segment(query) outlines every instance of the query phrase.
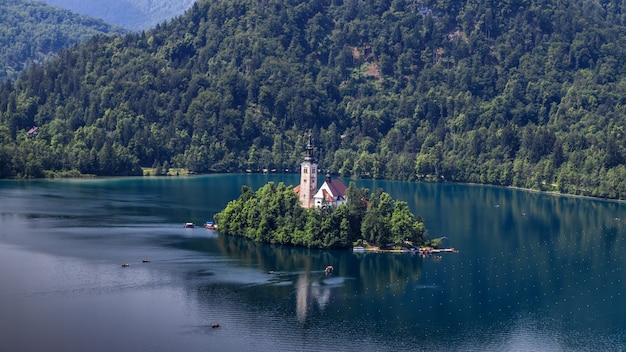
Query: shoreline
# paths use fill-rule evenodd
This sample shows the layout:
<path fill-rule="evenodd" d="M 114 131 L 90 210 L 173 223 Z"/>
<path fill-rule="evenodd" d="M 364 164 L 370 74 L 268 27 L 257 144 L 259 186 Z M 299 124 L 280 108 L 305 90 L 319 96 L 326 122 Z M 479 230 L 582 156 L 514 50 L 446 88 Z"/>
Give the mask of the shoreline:
<path fill-rule="evenodd" d="M 525 191 L 532 193 L 546 194 L 553 196 L 558 196 L 570 198 L 578 198 L 591 200 L 606 201 L 611 202 L 626 203 L 626 199 L 609 198 L 581 195 L 565 193 L 561 193 L 557 191 L 550 191 L 527 188 L 516 186 L 506 186 L 489 184 L 471 183 L 457 182 L 449 181 L 444 182 L 421 182 L 424 183 L 429 183 L 450 184 L 472 186 L 492 187 L 497 188 L 511 189 Z M 408 180 L 403 182 L 409 182 Z"/>
<path fill-rule="evenodd" d="M 611 198 L 572 194 L 568 193 L 561 193 L 557 191 L 551 191 L 528 188 L 516 186 L 506 186 L 500 185 L 450 181 L 440 182 L 418 181 L 383 179 L 377 179 L 369 178 L 373 180 L 391 182 L 400 182 L 430 184 L 448 184 L 472 186 L 492 187 L 499 188 L 520 190 L 535 193 L 572 198 L 577 198 L 611 202 L 626 203 L 626 199 Z M 41 180 L 83 180 L 127 178 L 154 178 L 187 177 L 197 177 L 213 175 L 237 175 L 250 174 L 245 172 L 221 173 L 204 173 L 186 172 L 180 173 L 180 168 L 170 168 L 170 170 L 179 170 L 179 175 L 174 174 L 156 175 L 149 174 L 126 176 L 100 176 L 88 174 L 78 176 L 72 175 L 67 176 L 45 177 L 33 179 L 11 178 L 0 178 L 0 180 L 8 181 Z M 278 175 L 280 174 L 287 175 L 296 173 L 286 172 L 253 172 L 253 174 Z M 341 178 L 355 180 L 366 180 L 362 178 L 341 177 Z M 142 170 L 147 169 L 151 168 L 142 168 Z"/>

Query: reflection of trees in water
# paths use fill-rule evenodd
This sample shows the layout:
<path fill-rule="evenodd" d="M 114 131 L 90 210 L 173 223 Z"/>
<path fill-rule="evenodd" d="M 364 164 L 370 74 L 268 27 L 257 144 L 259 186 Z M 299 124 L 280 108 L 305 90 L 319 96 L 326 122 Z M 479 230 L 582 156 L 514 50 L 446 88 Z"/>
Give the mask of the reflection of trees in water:
<path fill-rule="evenodd" d="M 304 248 L 264 244 L 255 242 L 248 239 L 231 236 L 224 236 L 220 235 L 217 240 L 218 248 L 222 255 L 230 258 L 239 260 L 243 266 L 252 267 L 257 266 L 259 269 L 267 271 L 271 270 L 278 271 L 323 271 L 327 264 L 333 264 L 336 268 L 338 264 L 334 264 L 337 260 L 337 253 L 348 252 L 344 251 L 313 250 Z"/>
<path fill-rule="evenodd" d="M 311 250 L 303 248 L 280 246 L 256 243 L 247 239 L 230 236 L 221 236 L 215 240 L 219 251 L 224 257 L 237 260 L 232 264 L 255 268 L 262 272 L 273 271 L 267 285 L 253 290 L 249 298 L 253 302 L 264 296 L 266 301 L 282 301 L 287 296 L 294 298 L 296 319 L 301 323 L 306 323 L 310 319 L 312 314 L 324 312 L 333 302 L 341 302 L 343 297 L 353 297 L 364 293 L 370 298 L 375 297 L 379 298 L 406 291 L 408 287 L 417 286 L 422 272 L 422 258 L 408 253 L 355 253 L 345 250 Z M 331 264 L 334 268 L 333 274 L 327 276 L 323 273 L 325 266 Z"/>
<path fill-rule="evenodd" d="M 623 226 L 620 221 L 612 220 L 600 230 L 589 233 L 562 233 L 537 239 L 542 234 L 532 233 L 522 243 L 515 237 L 494 236 L 490 248 L 474 252 L 462 250 L 460 254 L 444 254 L 440 261 L 435 262 L 433 257 L 424 259 L 407 253 L 353 253 L 349 251 L 327 251 L 259 244 L 243 238 L 221 236 L 206 242 L 222 257 L 234 260 L 231 265 L 255 269 L 264 274 L 269 270 L 275 270 L 276 274 L 269 277 L 266 284 L 257 285 L 252 289 L 242 289 L 242 285 L 230 287 L 240 303 L 250 307 L 245 310 L 280 310 L 280 315 L 289 317 L 306 326 L 324 317 L 352 319 L 361 322 L 376 324 L 393 320 L 408 322 L 414 326 L 437 326 L 445 328 L 455 325 L 465 329 L 474 324 L 489 324 L 508 320 L 513 316 L 529 311 L 544 311 L 555 312 L 573 321 L 585 321 L 587 310 L 577 310 L 577 304 L 584 302 L 590 310 L 607 313 L 606 301 L 618 303 L 624 273 L 626 246 Z M 327 264 L 332 264 L 336 270 L 328 277 L 322 272 Z M 260 308 L 255 306 L 266 302 L 267 306 Z M 612 321 L 606 324 L 618 324 L 624 321 Z"/>
<path fill-rule="evenodd" d="M 284 246 L 261 244 L 245 239 L 231 236 L 220 236 L 217 241 L 220 252 L 225 256 L 239 260 L 245 266 L 257 266 L 261 270 L 308 272 L 317 273 L 322 272 L 327 265 L 334 265 L 334 276 L 348 277 L 358 284 L 354 289 L 365 290 L 372 290 L 378 287 L 387 287 L 391 289 L 401 291 L 409 284 L 417 282 L 422 270 L 422 258 L 408 253 L 353 253 L 347 250 L 312 250 L 301 248 Z"/>
<path fill-rule="evenodd" d="M 356 276 L 358 284 L 358 288 L 368 292 L 379 292 L 380 295 L 384 295 L 387 291 L 398 292 L 402 292 L 410 285 L 416 284 L 420 277 L 422 272 L 422 258 L 408 253 L 364 253 L 366 254 L 354 255 L 356 266 L 359 270 Z"/>

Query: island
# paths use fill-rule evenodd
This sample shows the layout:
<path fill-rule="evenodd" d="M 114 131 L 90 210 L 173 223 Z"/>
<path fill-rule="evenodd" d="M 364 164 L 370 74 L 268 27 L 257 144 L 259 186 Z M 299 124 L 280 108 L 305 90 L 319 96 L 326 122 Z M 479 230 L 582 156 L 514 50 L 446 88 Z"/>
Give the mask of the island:
<path fill-rule="evenodd" d="M 345 203 L 336 206 L 324 201 L 321 206 L 308 208 L 302 207 L 295 189 L 282 183 L 277 184 L 270 182 L 254 192 L 249 186 L 242 186 L 241 197 L 228 203 L 225 208 L 213 217 L 221 234 L 241 236 L 260 242 L 316 248 L 343 249 L 359 246 L 373 246 L 387 248 L 401 246 L 410 246 L 414 248 L 428 244 L 424 221 L 421 217 L 412 215 L 406 202 L 393 199 L 388 193 L 378 190 L 370 194 L 369 189 L 359 189 L 352 182 L 346 191 L 347 199 Z"/>
<path fill-rule="evenodd" d="M 246 237 L 258 242 L 326 249 L 343 249 L 352 248 L 396 250 L 413 250 L 438 243 L 427 239 L 425 224 L 421 216 L 416 216 L 410 211 L 407 202 L 393 199 L 389 194 L 380 189 L 371 192 L 365 188 L 358 188 L 351 182 L 348 188 L 340 179 L 333 179 L 328 171 L 322 185 L 318 189 L 317 178 L 319 171 L 314 157 L 310 134 L 305 157 L 301 164 L 300 177 L 300 184 L 294 187 L 279 183 L 269 182 L 255 192 L 248 186 L 243 186 L 240 197 L 228 203 L 223 210 L 214 216 L 216 226 L 222 234 Z"/>

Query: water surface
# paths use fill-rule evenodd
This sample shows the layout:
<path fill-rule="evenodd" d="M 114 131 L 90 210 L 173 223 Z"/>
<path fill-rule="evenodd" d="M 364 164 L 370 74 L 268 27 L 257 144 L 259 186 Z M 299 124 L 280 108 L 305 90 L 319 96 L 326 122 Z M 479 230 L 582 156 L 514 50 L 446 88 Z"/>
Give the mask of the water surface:
<path fill-rule="evenodd" d="M 183 222 L 203 223 L 238 195 L 243 184 L 255 189 L 269 181 L 296 184 L 298 175 L 212 175 L 186 178 L 139 178 L 45 181 L 0 181 L 0 351 L 173 351 L 292 351 L 296 350 L 527 351 L 620 351 L 626 349 L 624 226 L 626 211 L 623 203 L 556 196 L 508 189 L 468 185 L 357 181 L 359 187 L 382 188 L 396 198 L 407 201 L 414 212 L 424 217 L 431 237 L 447 236 L 446 245 L 460 249 L 460 253 L 424 258 L 408 254 L 365 254 L 346 251 L 322 251 L 257 244 L 240 238 L 225 237 L 203 228 L 183 229 Z M 334 275 L 326 276 L 322 271 L 328 263 L 335 266 Z"/>

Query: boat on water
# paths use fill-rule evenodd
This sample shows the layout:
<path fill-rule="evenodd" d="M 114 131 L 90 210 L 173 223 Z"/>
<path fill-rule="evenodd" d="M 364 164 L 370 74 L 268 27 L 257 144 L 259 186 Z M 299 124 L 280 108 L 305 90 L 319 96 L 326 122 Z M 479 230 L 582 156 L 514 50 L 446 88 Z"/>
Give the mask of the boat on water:
<path fill-rule="evenodd" d="M 332 265 L 327 265 L 327 266 L 324 271 L 326 275 L 329 275 L 333 273 L 334 269 Z"/>
<path fill-rule="evenodd" d="M 186 228 L 194 228 L 195 226 L 192 222 L 188 222 L 184 224 L 183 227 Z"/>
<path fill-rule="evenodd" d="M 353 247 L 353 252 L 365 252 L 365 248 L 362 246 L 357 246 Z"/>
<path fill-rule="evenodd" d="M 216 226 L 213 222 L 206 221 L 208 222 L 205 222 L 204 226 L 206 229 L 213 230 L 217 227 Z"/>

